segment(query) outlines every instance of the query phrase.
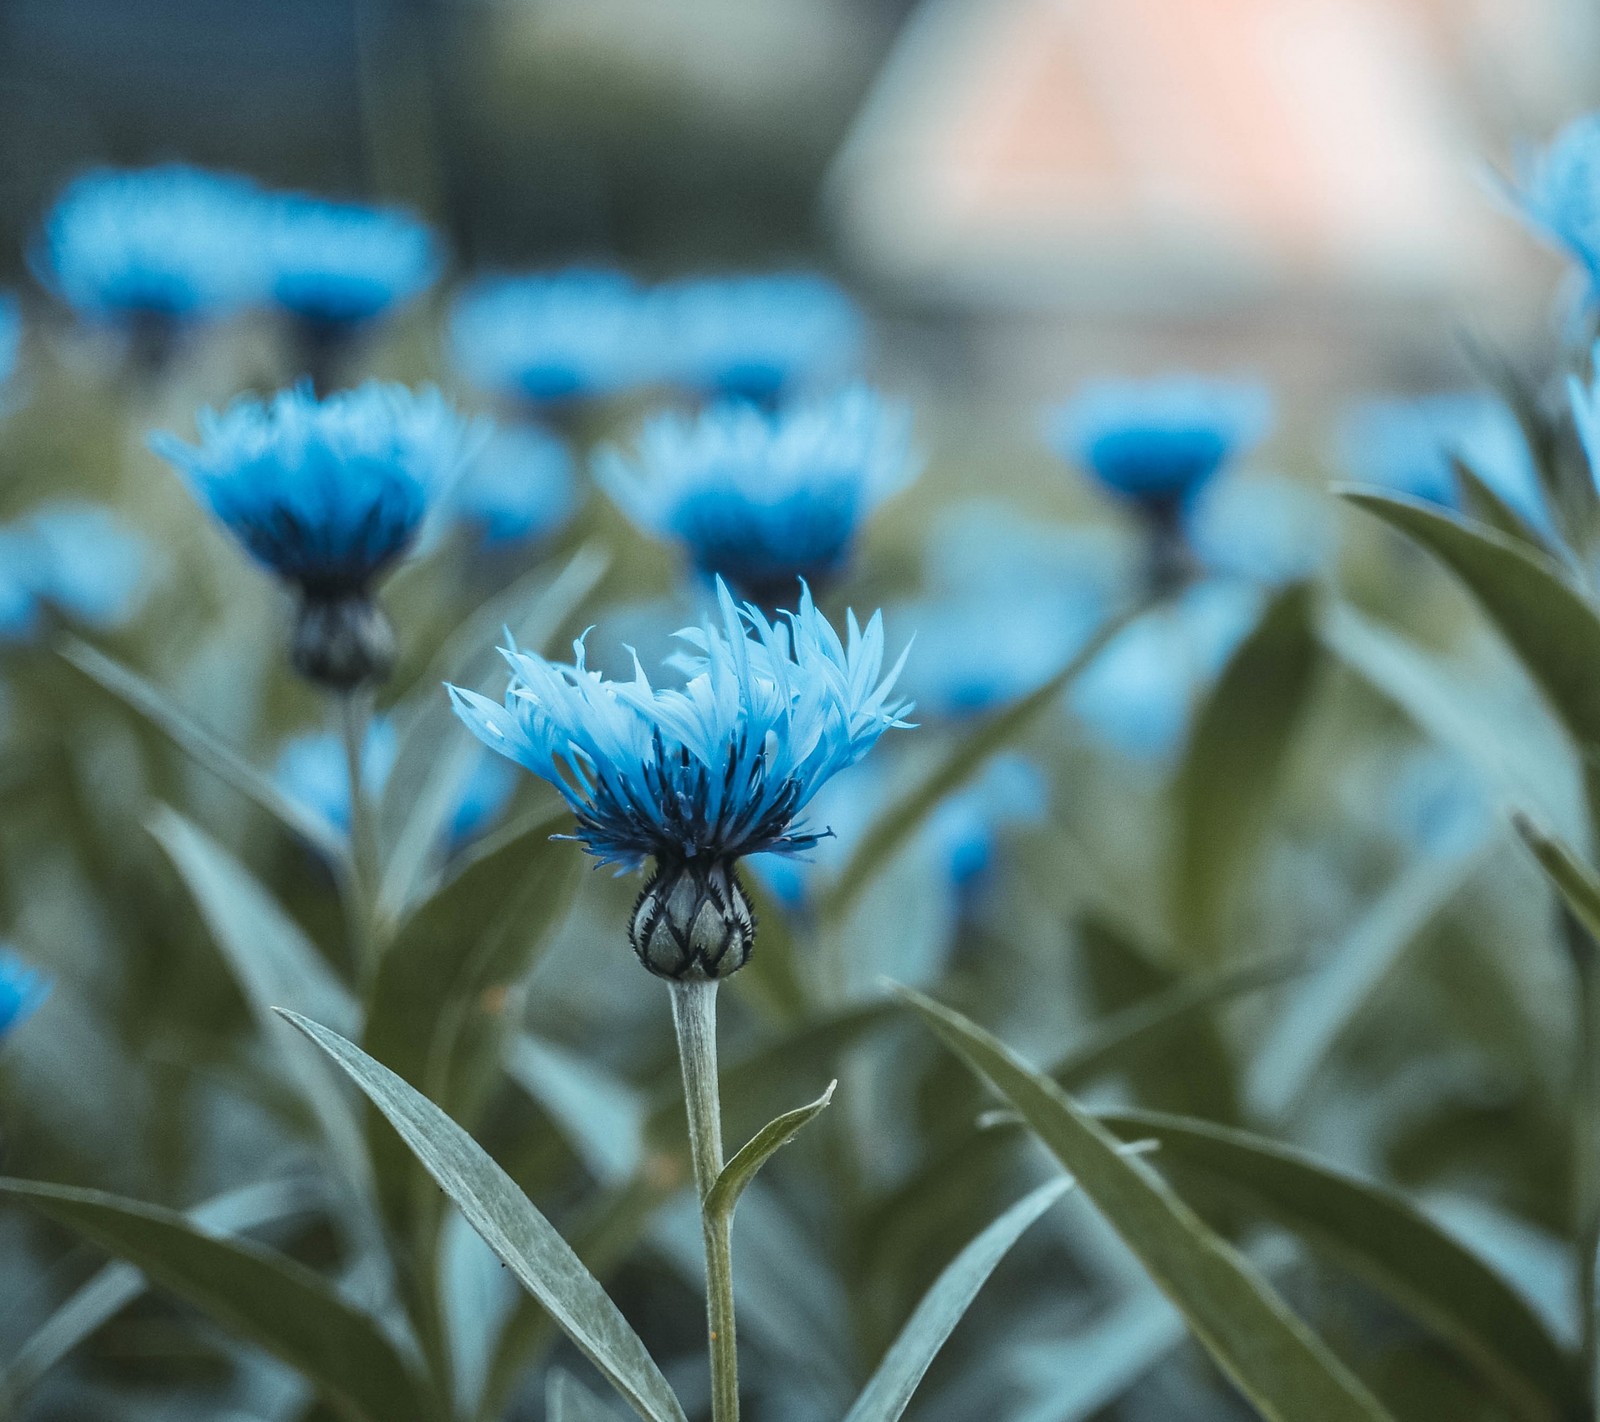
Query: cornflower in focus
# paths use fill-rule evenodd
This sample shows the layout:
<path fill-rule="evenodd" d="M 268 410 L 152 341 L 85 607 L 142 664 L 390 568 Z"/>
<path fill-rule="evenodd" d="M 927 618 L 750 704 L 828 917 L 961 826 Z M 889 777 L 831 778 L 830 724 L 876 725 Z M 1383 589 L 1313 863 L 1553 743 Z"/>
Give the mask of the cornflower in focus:
<path fill-rule="evenodd" d="M 693 392 L 720 398 L 737 398 L 771 406 L 801 390 L 837 381 L 854 371 L 864 343 L 864 325 L 860 312 L 842 289 L 820 276 L 803 272 L 690 279 L 667 284 L 654 293 L 666 365 L 675 381 Z"/>
<path fill-rule="evenodd" d="M 1544 151 L 1524 155 L 1512 194 L 1526 222 L 1565 251 L 1580 266 L 1587 280 L 1590 302 L 1600 290 L 1600 113 L 1582 116 L 1560 131 Z"/>
<path fill-rule="evenodd" d="M 263 201 L 270 298 L 295 323 L 302 355 L 319 386 L 328 384 L 339 353 L 367 327 L 425 291 L 438 276 L 442 260 L 431 229 L 409 212 L 285 193 Z"/>
<path fill-rule="evenodd" d="M 650 858 L 656 865 L 631 917 L 630 938 L 641 963 L 658 975 L 678 980 L 722 978 L 745 964 L 753 945 L 755 922 L 735 868 L 740 857 L 765 851 L 788 856 L 812 849 L 827 832 L 799 820 L 814 795 L 835 773 L 861 760 L 888 727 L 903 725 L 910 705 L 892 697 L 899 666 L 883 675 L 884 637 L 879 614 L 862 628 L 851 614 L 844 642 L 805 594 L 797 611 L 774 625 L 753 603 L 739 607 L 720 581 L 717 590 L 720 619 L 678 634 L 693 650 L 678 660 L 688 679 L 681 687 L 656 689 L 638 664 L 632 682 L 610 682 L 586 667 L 581 639 L 572 665 L 555 665 L 536 655 L 505 649 L 513 677 L 503 705 L 454 686 L 450 690 L 458 715 L 486 744 L 550 782 L 577 816 L 576 838 L 601 862 L 636 868 Z"/>
<path fill-rule="evenodd" d="M 541 542 L 558 532 L 574 514 L 578 501 L 573 459 L 562 441 L 536 425 L 523 424 L 497 427 L 470 461 L 456 485 L 452 502 L 456 518 L 470 528 L 482 547 L 489 552 Z"/>
<path fill-rule="evenodd" d="M 267 267 L 257 219 L 261 194 L 250 180 L 176 164 L 141 170 L 94 169 L 68 184 L 47 216 L 31 260 L 42 282 L 86 320 L 116 324 L 128 334 L 139 359 L 154 368 L 166 360 L 179 329 L 192 323 L 224 316 L 261 298 Z"/>
<path fill-rule="evenodd" d="M 724 578 L 739 594 L 771 610 L 793 598 L 800 580 L 822 585 L 843 571 L 867 515 L 915 476 L 907 411 L 858 387 L 824 400 L 773 413 L 748 404 L 721 404 L 692 417 L 666 412 L 646 422 L 631 460 L 613 450 L 602 453 L 596 471 L 604 487 L 641 530 L 678 543 L 699 575 Z"/>
<path fill-rule="evenodd" d="M 145 541 L 105 509 L 79 500 L 50 500 L 0 530 L 0 640 L 25 641 L 39 634 L 50 614 L 99 630 L 108 630 L 120 626 L 137 611 L 149 569 L 149 551 Z"/>
<path fill-rule="evenodd" d="M 611 270 L 576 268 L 558 272 L 485 278 L 470 285 L 456 301 L 450 320 L 450 338 L 455 361 L 467 378 L 489 392 L 527 403 L 547 413 L 565 413 L 581 402 L 612 397 L 654 380 L 659 373 L 649 356 L 656 343 L 647 335 L 648 310 L 645 296 L 626 273 Z"/>
<path fill-rule="evenodd" d="M 1151 536 L 1151 580 L 1159 590 L 1172 586 L 1187 572 L 1188 555 L 1183 526 L 1186 513 L 1225 464 L 1263 438 L 1271 419 L 1271 400 L 1265 389 L 1256 384 L 1179 375 L 1145 381 L 1100 380 L 1087 383 L 1052 417 L 1051 437 L 1062 456 L 1079 464 L 1112 493 L 1133 505 L 1146 520 Z"/>
<path fill-rule="evenodd" d="M 341 692 L 385 677 L 391 669 L 396 649 L 392 626 L 373 598 L 373 583 L 412 548 L 428 509 L 439 501 L 471 452 L 475 432 L 435 389 L 414 393 L 404 387 L 371 382 L 319 401 L 305 385 L 282 391 L 268 402 L 245 396 L 220 413 L 207 409 L 199 415 L 200 445 L 191 446 L 166 433 L 152 436 L 151 446 L 183 473 L 198 501 L 207 506 L 256 561 L 297 590 L 301 601 L 292 644 L 292 663 L 308 679 Z"/>
<path fill-rule="evenodd" d="M 32 1016 L 49 996 L 52 984 L 47 976 L 18 955 L 7 945 L 0 943 L 0 1042 Z"/>

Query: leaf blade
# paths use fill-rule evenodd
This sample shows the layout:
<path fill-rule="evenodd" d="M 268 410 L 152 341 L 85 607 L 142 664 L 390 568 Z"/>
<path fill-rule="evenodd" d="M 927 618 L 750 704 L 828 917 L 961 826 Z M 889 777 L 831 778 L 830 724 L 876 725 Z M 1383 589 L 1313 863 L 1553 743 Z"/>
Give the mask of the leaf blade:
<path fill-rule="evenodd" d="M 806 1105 L 784 1113 L 766 1124 L 728 1161 L 707 1193 L 705 1207 L 708 1214 L 725 1212 L 731 1214 L 740 1196 L 768 1159 L 792 1139 L 830 1104 L 838 1082 L 834 1079 L 819 1098 Z"/>

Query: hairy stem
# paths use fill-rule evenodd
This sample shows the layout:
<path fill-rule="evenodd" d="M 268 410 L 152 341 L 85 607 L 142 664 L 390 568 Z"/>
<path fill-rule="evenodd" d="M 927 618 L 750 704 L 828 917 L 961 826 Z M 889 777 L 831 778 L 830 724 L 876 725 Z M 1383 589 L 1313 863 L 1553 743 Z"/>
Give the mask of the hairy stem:
<path fill-rule="evenodd" d="M 739 1414 L 736 1339 L 731 1257 L 731 1212 L 708 1210 L 705 1201 L 723 1166 L 716 1040 L 716 980 L 682 980 L 671 982 L 674 1021 L 684 1084 L 692 1162 L 701 1209 L 706 1265 L 713 1422 L 737 1422 Z"/>

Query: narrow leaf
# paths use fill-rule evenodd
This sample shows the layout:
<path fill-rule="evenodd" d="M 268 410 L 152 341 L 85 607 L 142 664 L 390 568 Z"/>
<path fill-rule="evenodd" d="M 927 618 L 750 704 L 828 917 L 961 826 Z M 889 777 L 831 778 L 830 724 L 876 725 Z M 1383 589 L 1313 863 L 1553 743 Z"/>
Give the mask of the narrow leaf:
<path fill-rule="evenodd" d="M 1318 662 L 1318 646 L 1312 630 L 1313 592 L 1303 583 L 1280 591 L 1229 662 L 1198 715 L 1176 781 L 1177 812 L 1176 921 L 1194 928 L 1206 946 L 1213 946 L 1266 835 L 1286 761 L 1311 698 Z"/>
<path fill-rule="evenodd" d="M 637 1335 L 569 1246 L 503 1170 L 471 1137 L 429 1100 L 344 1038 L 292 1012 L 282 1014 L 319 1046 L 350 1076 L 397 1130 L 432 1177 L 488 1245 L 637 1412 L 649 1422 L 686 1422 L 681 1406 Z"/>
<path fill-rule="evenodd" d="M 1557 837 L 1544 830 L 1525 814 L 1518 812 L 1512 818 L 1514 827 L 1567 906 L 1593 938 L 1600 942 L 1600 878 Z"/>
<path fill-rule="evenodd" d="M 548 1378 L 546 1392 L 546 1422 L 616 1422 L 614 1413 L 567 1373 L 560 1369 L 553 1369 Z"/>
<path fill-rule="evenodd" d="M 957 740 L 920 780 L 883 809 L 872 822 L 838 878 L 820 899 L 819 914 L 835 920 L 842 918 L 876 874 L 913 835 L 943 800 L 973 779 L 992 758 L 1020 738 L 1057 700 L 1064 690 L 1130 622 L 1132 613 L 1108 619 L 1059 671 L 1037 689 L 979 722 L 973 729 Z"/>
<path fill-rule="evenodd" d="M 707 1194 L 704 1209 L 709 1214 L 732 1213 L 741 1194 L 769 1158 L 797 1135 L 799 1131 L 829 1105 L 838 1082 L 834 1080 L 817 1100 L 805 1106 L 786 1112 L 768 1123 L 728 1161 Z"/>
<path fill-rule="evenodd" d="M 1463 582 L 1508 641 L 1573 735 L 1586 747 L 1600 747 L 1600 680 L 1589 673 L 1600 661 L 1600 616 L 1548 557 L 1492 529 L 1414 499 L 1348 489 L 1345 496 L 1426 547 Z"/>
<path fill-rule="evenodd" d="M 157 1284 L 183 1298 L 230 1329 L 305 1374 L 345 1416 L 365 1422 L 435 1422 L 443 1413 L 423 1382 L 371 1319 L 344 1302 L 322 1278 L 290 1259 L 249 1240 L 219 1236 L 175 1212 L 99 1192 L 14 1180 L 0 1180 L 0 1193 L 25 1199 L 46 1215 L 138 1268 Z"/>
<path fill-rule="evenodd" d="M 322 818 L 286 794 L 239 753 L 173 703 L 162 690 L 87 643 L 69 638 L 61 648 L 64 659 L 102 687 L 198 764 L 217 775 L 338 868 L 345 869 L 349 858 L 347 844 Z"/>
<path fill-rule="evenodd" d="M 1071 1187 L 1071 1179 L 1058 1179 L 1041 1186 L 1016 1203 L 972 1240 L 942 1273 L 926 1293 L 847 1415 L 846 1422 L 897 1422 L 938 1353 L 984 1283 L 1021 1234 Z"/>
<path fill-rule="evenodd" d="M 1024 1063 L 988 1033 L 955 1012 L 913 991 L 898 991 L 946 1043 L 1015 1108 L 1086 1193 L 1186 1319 L 1198 1340 L 1269 1422 L 1392 1422 L 1372 1394 L 1285 1304 L 1243 1256 L 1199 1219 L 1141 1157 L 1121 1154 L 1115 1137 L 1086 1114 L 1053 1082 Z"/>
<path fill-rule="evenodd" d="M 1139 1110 L 1102 1115 L 1101 1122 L 1123 1138 L 1148 1137 L 1159 1141 L 1162 1165 L 1200 1173 L 1224 1185 L 1232 1197 L 1257 1209 L 1367 1281 L 1469 1361 L 1519 1417 L 1532 1422 L 1553 1422 L 1581 1410 L 1577 1365 L 1519 1293 L 1483 1261 L 1392 1190 L 1345 1173 L 1293 1147 L 1214 1124 Z"/>

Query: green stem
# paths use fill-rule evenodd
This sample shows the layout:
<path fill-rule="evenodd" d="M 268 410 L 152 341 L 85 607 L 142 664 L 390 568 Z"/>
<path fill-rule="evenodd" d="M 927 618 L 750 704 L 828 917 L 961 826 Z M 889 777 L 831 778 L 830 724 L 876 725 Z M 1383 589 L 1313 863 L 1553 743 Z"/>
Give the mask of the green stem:
<path fill-rule="evenodd" d="M 1583 1369 L 1595 1419 L 1600 1417 L 1600 1324 L 1597 1320 L 1597 1285 L 1600 1281 L 1600 954 L 1592 937 L 1570 914 L 1564 914 L 1565 935 L 1578 986 L 1579 1033 L 1578 1070 L 1573 1146 L 1577 1255 L 1576 1275 Z"/>
<path fill-rule="evenodd" d="M 736 1339 L 731 1254 L 731 1212 L 707 1210 L 706 1199 L 723 1166 L 716 1039 L 716 980 L 684 980 L 671 983 L 673 1011 L 685 1093 L 692 1163 L 701 1208 L 706 1264 L 713 1422 L 737 1422 L 739 1411 Z"/>
<path fill-rule="evenodd" d="M 364 789 L 363 756 L 372 717 L 371 694 L 359 689 L 340 697 L 340 718 L 350 804 L 351 873 L 346 895 L 346 912 L 353 962 L 360 976 L 367 978 L 374 969 L 376 928 L 377 850 L 370 805 Z"/>

